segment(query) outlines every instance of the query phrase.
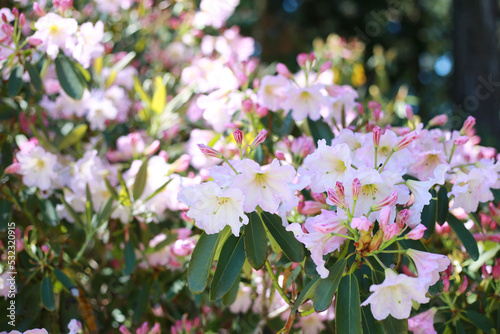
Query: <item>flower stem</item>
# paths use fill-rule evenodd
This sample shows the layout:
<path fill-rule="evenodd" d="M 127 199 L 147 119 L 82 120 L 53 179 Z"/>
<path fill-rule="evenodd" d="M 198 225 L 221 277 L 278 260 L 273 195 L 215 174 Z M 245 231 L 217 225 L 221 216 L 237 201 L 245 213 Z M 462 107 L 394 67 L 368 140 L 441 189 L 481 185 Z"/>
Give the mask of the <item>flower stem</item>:
<path fill-rule="evenodd" d="M 223 156 L 222 155 L 222 160 L 229 165 L 231 169 L 237 174 L 239 174 L 229 161 Z"/>
<path fill-rule="evenodd" d="M 291 301 L 290 300 L 279 284 L 279 283 L 276 277 L 268 260 L 267 259 L 265 263 L 266 267 L 267 271 L 268 271 L 273 282 L 273 284 L 276 289 L 287 304 L 291 305 Z"/>
<path fill-rule="evenodd" d="M 379 171 L 379 173 L 381 173 L 389 160 L 392 156 L 395 151 L 393 150 L 395 149 L 392 149 L 389 155 L 382 166 Z"/>

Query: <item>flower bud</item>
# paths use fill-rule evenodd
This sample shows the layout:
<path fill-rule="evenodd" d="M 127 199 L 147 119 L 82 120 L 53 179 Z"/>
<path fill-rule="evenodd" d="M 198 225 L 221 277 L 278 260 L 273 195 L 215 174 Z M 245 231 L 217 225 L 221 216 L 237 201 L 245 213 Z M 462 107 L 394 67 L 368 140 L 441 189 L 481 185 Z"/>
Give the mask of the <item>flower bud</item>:
<path fill-rule="evenodd" d="M 4 14 L 6 13 L 2 13 L 1 16 L 2 21 L 5 23 L 9 23 L 9 22 L 6 15 Z"/>
<path fill-rule="evenodd" d="M 400 234 L 400 230 L 397 224 L 393 223 L 392 224 L 385 225 L 383 229 L 384 232 L 384 236 L 383 240 L 386 241 L 388 241 Z"/>
<path fill-rule="evenodd" d="M 277 73 L 287 78 L 291 79 L 293 76 L 291 72 L 289 70 L 286 65 L 282 63 L 278 63 L 276 66 Z"/>
<path fill-rule="evenodd" d="M 353 186 L 352 184 L 353 190 L 353 199 L 356 200 L 358 199 L 361 187 L 360 180 L 357 178 L 356 177 L 353 181 Z"/>
<path fill-rule="evenodd" d="M 252 111 L 253 109 L 253 103 L 250 99 L 246 99 L 242 101 L 242 110 L 247 113 Z"/>
<path fill-rule="evenodd" d="M 208 156 L 217 158 L 222 159 L 223 157 L 222 153 L 206 145 L 202 144 L 197 144 L 202 153 Z"/>
<path fill-rule="evenodd" d="M 465 292 L 468 286 L 468 280 L 467 276 L 464 275 L 463 277 L 463 281 L 457 290 L 457 295 L 459 295 Z"/>
<path fill-rule="evenodd" d="M 384 237 L 384 232 L 381 230 L 379 230 L 373 237 L 370 242 L 369 247 L 369 252 L 371 252 L 378 249 L 381 244 L 382 244 Z"/>
<path fill-rule="evenodd" d="M 427 228 L 422 224 L 418 224 L 415 228 L 412 229 L 409 233 L 405 235 L 405 239 L 419 240 L 420 239 L 423 237 L 424 233 Z"/>
<path fill-rule="evenodd" d="M 275 151 L 275 156 L 278 160 L 285 161 L 286 159 L 286 158 L 283 152 L 282 152 L 278 150 Z"/>
<path fill-rule="evenodd" d="M 398 197 L 397 191 L 395 189 L 390 195 L 385 198 L 379 203 L 376 205 L 374 205 L 371 207 L 372 211 L 377 211 L 381 210 L 384 206 L 392 206 L 396 204 Z"/>
<path fill-rule="evenodd" d="M 41 248 L 42 252 L 47 253 L 49 252 L 49 247 L 46 245 L 42 245 Z"/>
<path fill-rule="evenodd" d="M 405 227 L 412 215 L 412 212 L 408 209 L 402 209 L 398 214 L 396 218 L 396 222 L 398 225 L 400 229 L 403 229 Z"/>
<path fill-rule="evenodd" d="M 489 273 L 487 268 L 486 263 L 483 263 L 482 267 L 481 268 L 482 275 L 485 279 L 490 278 L 490 273 Z"/>
<path fill-rule="evenodd" d="M 414 116 L 413 109 L 411 105 L 409 104 L 407 104 L 405 108 L 405 110 L 408 120 L 413 120 Z"/>
<path fill-rule="evenodd" d="M 496 282 L 497 281 L 500 279 L 500 264 L 498 259 L 495 260 L 495 264 L 492 268 L 492 275 Z"/>
<path fill-rule="evenodd" d="M 14 31 L 14 28 L 9 24 L 4 23 L 3 25 L 2 23 L 1 29 L 4 33 L 4 34 L 8 36 L 12 36 Z"/>
<path fill-rule="evenodd" d="M 260 86 L 260 80 L 257 78 L 255 78 L 252 83 L 252 87 L 256 90 L 258 90 Z"/>
<path fill-rule="evenodd" d="M 472 130 L 476 122 L 476 120 L 473 116 L 469 116 L 464 123 L 464 124 L 460 132 L 461 135 L 465 135 L 466 134 Z"/>
<path fill-rule="evenodd" d="M 264 129 L 260 131 L 260 132 L 255 138 L 251 145 L 252 148 L 255 149 L 261 144 L 265 141 L 267 135 L 267 131 Z"/>
<path fill-rule="evenodd" d="M 315 54 L 314 52 L 310 52 L 308 56 L 308 59 L 310 63 L 313 63 L 316 59 Z"/>
<path fill-rule="evenodd" d="M 21 13 L 20 16 L 19 21 L 19 25 L 20 27 L 24 27 L 24 26 L 26 22 L 26 18 L 24 13 Z"/>
<path fill-rule="evenodd" d="M 234 129 L 233 136 L 238 146 L 241 146 L 242 144 L 243 138 L 243 134 L 241 130 L 240 129 L 236 129 L 235 131 Z"/>
<path fill-rule="evenodd" d="M 389 221 L 391 213 L 391 208 L 388 206 L 384 206 L 380 211 L 378 219 L 379 224 L 380 228 L 383 228 L 389 224 Z"/>
<path fill-rule="evenodd" d="M 15 174 L 20 170 L 21 166 L 18 162 L 14 162 L 14 163 L 10 165 L 5 169 L 4 173 L 7 174 Z"/>
<path fill-rule="evenodd" d="M 326 204 L 326 198 L 324 194 L 325 193 L 319 193 L 311 192 L 311 196 L 314 200 L 323 204 Z"/>
<path fill-rule="evenodd" d="M 446 124 L 448 120 L 448 116 L 446 114 L 442 114 L 436 116 L 429 121 L 429 126 L 439 126 L 444 125 Z"/>
<path fill-rule="evenodd" d="M 375 126 L 373 129 L 373 135 L 374 147 L 377 148 L 378 148 L 380 144 L 381 132 L 381 128 L 379 126 Z"/>
<path fill-rule="evenodd" d="M 417 138 L 417 134 L 414 132 L 412 132 L 408 134 L 398 142 L 398 144 L 392 149 L 396 152 L 403 149 L 407 147 Z"/>
<path fill-rule="evenodd" d="M 304 67 L 306 64 L 308 59 L 308 55 L 305 53 L 300 53 L 297 57 L 297 63 L 298 63 L 300 67 Z"/>
<path fill-rule="evenodd" d="M 351 226 L 353 228 L 355 228 L 359 230 L 360 231 L 369 231 L 373 224 L 366 216 L 361 216 L 363 217 L 357 217 L 352 219 Z"/>
<path fill-rule="evenodd" d="M 463 135 L 454 139 L 454 144 L 457 146 L 461 146 L 468 142 L 470 137 Z"/>
<path fill-rule="evenodd" d="M 41 17 L 45 15 L 46 15 L 46 13 L 40 6 L 38 2 L 34 2 L 33 5 L 33 10 L 35 13 L 37 15 Z"/>
<path fill-rule="evenodd" d="M 443 288 L 443 292 L 447 293 L 449 292 L 450 284 L 449 276 L 447 274 L 443 273 L 442 275 L 442 279 L 444 287 Z"/>
<path fill-rule="evenodd" d="M 16 19 L 17 18 L 19 17 L 19 11 L 18 9 L 14 7 L 12 10 L 12 13 Z"/>
<path fill-rule="evenodd" d="M 360 102 L 356 102 L 356 106 L 358 110 L 358 113 L 362 116 L 366 115 L 365 114 L 365 111 L 363 106 Z"/>
<path fill-rule="evenodd" d="M 268 109 L 266 107 L 260 106 L 257 105 L 256 112 L 256 114 L 260 117 L 265 117 L 268 113 Z"/>
<path fill-rule="evenodd" d="M 313 201 L 304 201 L 300 207 L 298 207 L 298 212 L 305 215 L 315 215 L 321 212 L 322 207 L 323 209 L 323 204 L 319 202 Z"/>
<path fill-rule="evenodd" d="M 330 69 L 331 69 L 332 65 L 331 61 L 326 61 L 328 62 L 323 63 L 320 68 L 318 72 L 318 75 Z"/>

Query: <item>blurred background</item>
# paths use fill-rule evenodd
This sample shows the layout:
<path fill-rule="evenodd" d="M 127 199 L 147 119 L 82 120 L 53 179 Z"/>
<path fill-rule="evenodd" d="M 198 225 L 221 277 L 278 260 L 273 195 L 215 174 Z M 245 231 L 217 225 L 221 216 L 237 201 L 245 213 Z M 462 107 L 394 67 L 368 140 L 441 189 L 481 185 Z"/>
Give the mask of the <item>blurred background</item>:
<path fill-rule="evenodd" d="M 394 110 L 399 117 L 405 117 L 403 107 L 395 108 L 393 104 L 401 100 L 412 105 L 415 113 L 425 121 L 436 115 L 446 113 L 450 118 L 449 127 L 459 128 L 468 114 L 476 117 L 482 145 L 500 147 L 500 120 L 499 115 L 500 89 L 498 39 L 498 0 L 254 0 L 241 0 L 240 6 L 228 23 L 240 25 L 243 34 L 254 37 L 258 43 L 257 52 L 264 62 L 282 61 L 292 69 L 297 69 L 295 58 L 298 53 L 313 50 L 324 57 L 341 52 L 336 74 L 340 84 L 351 84 L 357 88 L 362 99 L 374 99 L 382 103 L 383 107 Z"/>

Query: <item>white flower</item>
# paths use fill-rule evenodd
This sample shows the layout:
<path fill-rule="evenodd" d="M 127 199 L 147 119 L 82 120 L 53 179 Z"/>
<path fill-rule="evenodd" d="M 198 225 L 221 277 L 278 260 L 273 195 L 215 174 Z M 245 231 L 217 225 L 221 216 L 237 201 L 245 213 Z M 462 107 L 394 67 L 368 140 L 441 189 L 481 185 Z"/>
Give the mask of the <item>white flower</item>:
<path fill-rule="evenodd" d="M 102 21 L 97 21 L 95 26 L 90 22 L 83 23 L 80 27 L 80 29 L 77 35 L 77 43 L 73 51 L 73 57 L 85 68 L 89 68 L 91 60 L 99 57 L 104 51 L 104 47 L 101 43 L 104 36 L 104 25 Z"/>
<path fill-rule="evenodd" d="M 239 3 L 239 0 L 202 0 L 200 4 L 200 10 L 202 11 L 196 13 L 195 20 L 197 26 L 211 26 L 215 28 L 220 28 L 224 25 L 226 21 L 232 14 Z"/>
<path fill-rule="evenodd" d="M 64 18 L 54 13 L 49 13 L 38 19 L 34 26 L 37 30 L 31 38 L 41 40 L 42 42 L 42 47 L 52 59 L 55 59 L 61 49 L 66 53 L 71 52 L 74 48 L 74 34 L 77 32 L 78 24 L 76 20 L 72 18 Z"/>
<path fill-rule="evenodd" d="M 413 195 L 415 200 L 414 204 L 412 206 L 413 211 L 421 211 L 425 205 L 429 204 L 432 197 L 429 191 L 431 187 L 437 184 L 442 185 L 445 181 L 444 177 L 449 168 L 449 166 L 445 164 L 440 164 L 442 165 L 438 165 L 434 171 L 434 177 L 426 181 L 407 180 L 406 183 L 407 186 Z"/>
<path fill-rule="evenodd" d="M 460 171 L 457 172 L 457 176 L 449 196 L 454 195 L 454 202 L 452 208 L 462 207 L 467 213 L 476 211 L 478 206 L 479 202 L 487 202 L 495 199 L 490 189 L 497 180 L 490 177 L 489 173 L 484 173 L 480 168 L 474 168 L 467 175 Z"/>
<path fill-rule="evenodd" d="M 230 225 L 233 235 L 239 236 L 240 228 L 248 223 L 248 219 L 243 210 L 243 204 L 245 197 L 239 189 L 233 188 L 228 188 L 222 189 L 213 181 L 191 187 L 183 188 L 178 195 L 179 200 L 190 206 L 190 208 L 187 212 L 187 216 L 194 219 L 197 226 L 208 234 L 213 234 L 222 230 L 225 226 Z"/>
<path fill-rule="evenodd" d="M 238 291 L 236 297 L 235 301 L 231 304 L 229 308 L 232 313 L 243 313 L 245 314 L 249 309 L 252 303 L 252 300 L 251 296 L 252 290 L 249 286 L 242 283 L 240 283 Z"/>
<path fill-rule="evenodd" d="M 314 85 L 314 86 L 300 88 L 291 85 L 287 93 L 288 97 L 283 105 L 284 110 L 292 110 L 292 118 L 296 121 L 302 121 L 308 117 L 312 120 L 317 120 L 321 118 L 320 109 L 327 108 L 330 103 L 329 99 L 322 93 L 323 85 Z"/>
<path fill-rule="evenodd" d="M 92 96 L 87 103 L 88 103 L 88 110 L 87 119 L 89 122 L 92 130 L 105 130 L 106 126 L 106 121 L 110 120 L 114 120 L 118 114 L 118 110 L 114 105 L 109 99 L 98 96 Z"/>
<path fill-rule="evenodd" d="M 78 321 L 75 319 L 71 319 L 71 320 L 68 325 L 69 333 L 67 334 L 76 334 L 81 332 L 82 328 L 82 324 Z"/>
<path fill-rule="evenodd" d="M 418 278 L 423 281 L 426 281 L 425 285 L 428 287 L 433 285 L 440 279 L 439 272 L 446 270 L 450 264 L 450 260 L 445 255 L 429 253 L 416 250 L 412 249 L 408 249 L 406 254 L 412 259 L 415 265 L 418 274 Z"/>
<path fill-rule="evenodd" d="M 412 300 L 421 303 L 426 303 L 430 300 L 426 295 L 427 289 L 418 278 L 413 278 L 403 274 L 397 274 L 391 269 L 385 269 L 385 279 L 381 284 L 377 285 L 373 284 L 369 290 L 374 293 L 364 301 L 361 306 L 371 305 L 371 310 L 375 319 L 382 320 L 386 318 L 390 315 L 397 319 L 405 319 L 409 317 L 412 309 Z"/>
<path fill-rule="evenodd" d="M 262 167 L 254 161 L 249 159 L 244 159 L 238 165 L 238 170 L 239 174 L 235 177 L 231 187 L 237 188 L 246 194 L 245 198 L 244 207 L 245 212 L 251 212 L 255 210 L 256 206 L 260 206 L 265 211 L 272 213 L 276 213 L 281 202 L 287 202 L 293 200 L 293 193 L 289 185 L 293 183 L 296 173 L 295 169 L 291 166 L 281 166 L 278 160 L 274 159 L 271 164 Z"/>
<path fill-rule="evenodd" d="M 30 187 L 35 186 L 44 191 L 49 190 L 53 181 L 57 179 L 58 175 L 55 170 L 56 166 L 58 165 L 57 160 L 57 156 L 45 151 L 41 146 L 36 146 L 27 152 L 23 151 L 19 151 L 16 156 L 20 166 L 19 174 L 23 175 L 23 181 L 26 186 Z"/>
<path fill-rule="evenodd" d="M 259 104 L 269 109 L 270 110 L 275 111 L 283 108 L 283 104 L 287 98 L 287 93 L 290 86 L 290 81 L 282 75 L 278 75 L 276 76 L 264 76 L 260 83 L 260 87 L 257 93 L 257 100 Z"/>

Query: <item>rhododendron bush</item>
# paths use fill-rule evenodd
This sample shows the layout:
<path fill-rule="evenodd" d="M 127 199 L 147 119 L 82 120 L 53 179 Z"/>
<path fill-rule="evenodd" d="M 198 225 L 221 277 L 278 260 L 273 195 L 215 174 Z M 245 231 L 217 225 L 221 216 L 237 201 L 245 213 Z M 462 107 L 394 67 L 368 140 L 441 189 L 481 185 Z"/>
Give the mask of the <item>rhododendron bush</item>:
<path fill-rule="evenodd" d="M 15 333 L 207 333 L 224 332 L 247 333 L 405 333 L 495 332 L 500 326 L 499 201 L 499 165 L 494 149 L 481 146 L 472 115 L 457 129 L 450 129 L 444 113 L 424 124 L 400 94 L 393 102 L 372 100 L 363 93 L 362 43 L 330 37 L 327 43 L 315 43 L 316 51 L 297 55 L 297 73 L 282 63 L 259 64 L 253 38 L 242 36 L 238 27 L 226 25 L 239 0 L 166 1 L 92 1 L 88 3 L 55 0 L 51 3 L 18 1 L 15 8 L 1 8 L 0 54 L 1 80 L 0 289 L 1 331 Z"/>

